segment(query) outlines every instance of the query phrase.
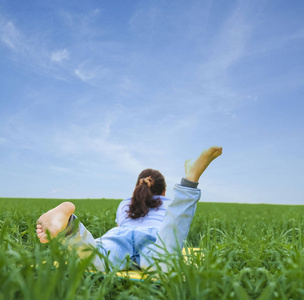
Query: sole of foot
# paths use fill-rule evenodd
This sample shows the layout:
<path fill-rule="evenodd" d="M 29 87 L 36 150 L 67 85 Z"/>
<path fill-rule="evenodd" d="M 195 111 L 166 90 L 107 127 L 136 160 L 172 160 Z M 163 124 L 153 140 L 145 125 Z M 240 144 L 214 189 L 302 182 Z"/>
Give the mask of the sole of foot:
<path fill-rule="evenodd" d="M 39 217 L 37 221 L 36 232 L 39 239 L 41 243 L 45 243 L 49 242 L 48 236 L 48 232 L 51 239 L 55 237 L 66 228 L 70 217 L 75 210 L 74 204 L 70 202 L 64 202 Z"/>
<path fill-rule="evenodd" d="M 213 160 L 218 157 L 222 154 L 222 147 L 214 146 L 213 146 L 208 149 L 203 151 L 202 151 L 200 155 L 195 159 L 191 159 L 186 161 L 185 164 L 185 178 L 189 180 L 194 182 L 198 182 L 199 179 L 202 174 Z"/>

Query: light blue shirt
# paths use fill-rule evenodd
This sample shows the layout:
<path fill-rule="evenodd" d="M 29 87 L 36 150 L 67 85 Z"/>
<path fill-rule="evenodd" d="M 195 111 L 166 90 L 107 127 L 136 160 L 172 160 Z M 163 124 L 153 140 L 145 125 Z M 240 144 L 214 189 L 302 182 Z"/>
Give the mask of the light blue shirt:
<path fill-rule="evenodd" d="M 157 208 L 150 208 L 148 213 L 145 217 L 141 217 L 136 219 L 132 219 L 127 217 L 128 215 L 126 211 L 130 210 L 128 205 L 131 203 L 131 198 L 123 200 L 118 207 L 115 220 L 118 225 L 131 228 L 142 227 L 152 227 L 159 228 L 164 219 L 167 209 L 172 200 L 169 199 L 163 196 L 153 196 L 153 200 L 154 199 L 159 197 L 163 202 L 161 206 Z"/>

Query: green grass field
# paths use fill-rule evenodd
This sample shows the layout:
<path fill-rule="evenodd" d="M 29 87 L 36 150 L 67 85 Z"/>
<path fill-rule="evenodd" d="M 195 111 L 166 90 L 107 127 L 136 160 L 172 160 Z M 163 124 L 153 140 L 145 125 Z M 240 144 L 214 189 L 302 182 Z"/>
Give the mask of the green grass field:
<path fill-rule="evenodd" d="M 245 204 L 199 203 L 187 241 L 190 246 L 201 247 L 201 252 L 188 254 L 186 258 L 179 256 L 163 257 L 164 261 L 171 266 L 171 271 L 165 273 L 160 270 L 146 272 L 147 277 L 141 281 L 135 282 L 128 279 L 117 277 L 115 270 L 104 274 L 100 272 L 90 272 L 91 257 L 84 261 L 79 261 L 74 252 L 68 250 L 56 239 L 47 244 L 40 244 L 35 235 L 35 224 L 38 217 L 44 212 L 63 201 L 52 199 L 8 199 L 0 198 L 0 300 L 13 299 L 44 300 L 63 299 L 234 299 L 304 299 L 304 206 L 253 205 Z M 115 213 L 120 201 L 102 199 L 100 200 L 71 200 L 76 206 L 76 215 L 95 237 L 100 236 L 115 225 Z M 58 262 L 59 266 L 54 266 L 54 261 Z"/>

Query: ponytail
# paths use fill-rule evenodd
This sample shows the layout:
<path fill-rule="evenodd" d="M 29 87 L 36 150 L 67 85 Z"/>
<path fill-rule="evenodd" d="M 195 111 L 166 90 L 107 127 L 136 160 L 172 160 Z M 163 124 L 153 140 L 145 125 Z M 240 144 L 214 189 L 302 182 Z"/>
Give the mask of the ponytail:
<path fill-rule="evenodd" d="M 157 195 L 161 195 L 166 189 L 166 185 L 164 177 L 159 171 L 151 169 L 147 169 L 142 171 L 139 176 L 136 185 L 135 189 L 133 193 L 133 197 L 131 199 L 131 203 L 127 212 L 128 216 L 132 219 L 135 219 L 146 216 L 148 213 L 150 208 L 154 208 L 158 209 L 162 205 L 162 201 L 159 197 L 153 200 L 153 196 Z"/>

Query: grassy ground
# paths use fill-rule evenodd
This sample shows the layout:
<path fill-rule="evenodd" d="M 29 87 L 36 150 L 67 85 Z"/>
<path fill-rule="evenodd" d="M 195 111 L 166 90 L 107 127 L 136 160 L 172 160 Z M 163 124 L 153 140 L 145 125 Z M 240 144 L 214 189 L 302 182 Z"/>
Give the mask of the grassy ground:
<path fill-rule="evenodd" d="M 1 199 L 0 200 L 0 299 L 143 299 L 304 299 L 304 206 L 289 206 L 199 203 L 189 234 L 188 243 L 192 246 L 199 246 L 202 250 L 197 253 L 189 253 L 187 258 L 181 257 L 163 257 L 164 261 L 171 266 L 171 271 L 165 273 L 160 270 L 153 272 L 146 271 L 148 277 L 139 283 L 117 277 L 114 271 L 103 274 L 99 272 L 89 272 L 91 258 L 80 262 L 74 252 L 69 251 L 56 239 L 48 244 L 40 244 L 35 235 L 35 223 L 40 214 L 63 201 L 48 199 Z M 102 199 L 100 200 L 70 200 L 77 206 L 76 213 L 82 222 L 97 238 L 115 225 L 115 213 L 120 201 Z M 53 266 L 56 260 L 59 265 Z"/>

